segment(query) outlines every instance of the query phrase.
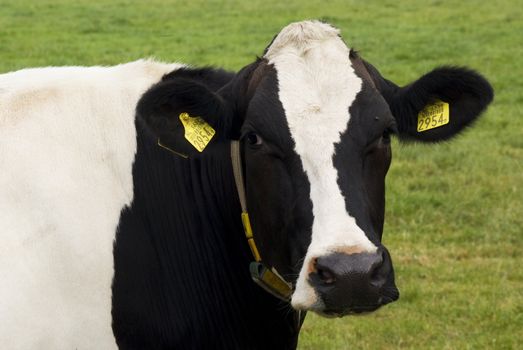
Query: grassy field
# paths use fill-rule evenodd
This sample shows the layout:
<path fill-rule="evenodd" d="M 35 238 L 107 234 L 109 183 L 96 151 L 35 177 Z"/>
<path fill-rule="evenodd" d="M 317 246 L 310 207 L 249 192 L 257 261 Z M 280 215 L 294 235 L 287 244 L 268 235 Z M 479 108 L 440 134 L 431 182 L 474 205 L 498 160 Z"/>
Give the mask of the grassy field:
<path fill-rule="evenodd" d="M 309 315 L 304 325 L 300 340 L 300 349 L 512 349 L 523 348 L 523 5 L 516 0 L 478 1 L 421 1 L 415 0 L 345 1 L 159 1 L 137 2 L 120 0 L 56 1 L 0 0 L 0 72 L 29 66 L 113 64 L 148 56 L 165 60 L 238 69 L 252 61 L 283 25 L 295 20 L 320 17 L 341 28 L 346 41 L 379 69 L 383 75 L 399 84 L 405 84 L 440 64 L 467 65 L 482 72 L 494 85 L 496 96 L 494 103 L 477 126 L 454 141 L 434 146 L 393 144 L 394 160 L 388 178 L 387 208 L 384 240 L 391 252 L 395 265 L 398 285 L 402 293 L 400 300 L 372 315 L 331 320 Z"/>

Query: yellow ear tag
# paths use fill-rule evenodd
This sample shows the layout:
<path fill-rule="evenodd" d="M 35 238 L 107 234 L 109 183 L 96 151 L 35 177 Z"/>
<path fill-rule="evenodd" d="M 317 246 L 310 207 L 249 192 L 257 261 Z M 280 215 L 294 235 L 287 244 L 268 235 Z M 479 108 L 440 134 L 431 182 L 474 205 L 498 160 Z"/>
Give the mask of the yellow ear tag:
<path fill-rule="evenodd" d="M 209 143 L 214 135 L 215 135 L 215 131 L 205 120 L 200 117 L 190 117 L 188 113 L 182 113 L 178 116 L 183 125 L 185 131 L 184 135 L 187 140 L 201 153 Z"/>
<path fill-rule="evenodd" d="M 421 132 L 440 127 L 444 125 L 449 123 L 449 104 L 445 102 L 441 101 L 437 101 L 434 103 L 426 106 L 418 113 L 417 131 Z"/>

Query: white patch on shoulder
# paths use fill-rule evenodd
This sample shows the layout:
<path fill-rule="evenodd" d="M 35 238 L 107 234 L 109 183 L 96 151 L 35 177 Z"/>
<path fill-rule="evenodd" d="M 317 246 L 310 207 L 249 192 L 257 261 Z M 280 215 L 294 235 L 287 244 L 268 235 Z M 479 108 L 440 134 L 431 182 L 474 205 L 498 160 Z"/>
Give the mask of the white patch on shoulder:
<path fill-rule="evenodd" d="M 377 248 L 357 225 L 354 218 L 347 213 L 345 201 L 337 182 L 338 174 L 333 164 L 334 146 L 340 139 L 340 135 L 345 132 L 350 118 L 349 109 L 362 87 L 362 80 L 354 73 L 349 56 L 350 51 L 339 36 L 339 31 L 327 24 L 316 21 L 307 21 L 290 24 L 280 32 L 266 52 L 265 58 L 276 68 L 279 85 L 279 95 L 295 145 L 295 150 L 300 157 L 311 187 L 311 196 L 314 218 L 312 230 L 312 239 L 303 264 L 292 299 L 292 304 L 294 308 L 321 310 L 323 304 L 308 281 L 308 267 L 314 258 L 325 255 L 345 247 L 357 247 L 362 251 L 375 252 Z"/>
<path fill-rule="evenodd" d="M 165 74 L 179 68 L 181 64 L 163 64 L 146 59 L 112 67 L 72 67 L 27 69 L 0 75 L 0 212 L 0 343 L 4 349 L 116 349 L 111 326 L 111 287 L 113 276 L 113 244 L 121 210 L 133 200 L 132 166 L 136 152 L 135 107 L 142 94 Z"/>

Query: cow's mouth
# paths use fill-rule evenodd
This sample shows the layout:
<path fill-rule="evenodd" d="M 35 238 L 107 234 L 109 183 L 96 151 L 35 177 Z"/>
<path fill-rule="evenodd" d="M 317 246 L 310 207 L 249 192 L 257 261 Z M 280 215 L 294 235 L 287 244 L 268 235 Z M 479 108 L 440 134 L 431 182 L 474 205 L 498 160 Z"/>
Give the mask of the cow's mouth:
<path fill-rule="evenodd" d="M 330 318 L 337 317 L 342 317 L 352 315 L 365 315 L 374 312 L 386 304 L 377 304 L 373 305 L 357 306 L 349 308 L 342 311 L 336 310 L 331 310 L 327 309 L 317 313 L 322 316 Z"/>
<path fill-rule="evenodd" d="M 347 309 L 340 312 L 339 310 L 325 310 L 321 312 L 316 312 L 320 315 L 324 317 L 332 318 L 337 317 L 342 317 L 350 315 L 363 315 L 368 314 L 378 309 L 383 305 L 370 305 L 366 306 L 360 306 Z"/>
<path fill-rule="evenodd" d="M 379 298 L 376 303 L 372 304 L 358 305 L 352 305 L 340 308 L 336 307 L 331 307 L 325 306 L 322 308 L 316 308 L 314 307 L 309 310 L 316 313 L 321 316 L 329 318 L 349 316 L 350 315 L 365 315 L 373 312 L 385 305 L 393 302 L 399 299 L 399 292 L 396 287 L 392 287 L 381 292 L 383 293 Z M 317 303 L 316 305 L 320 304 L 324 306 L 324 303 Z"/>

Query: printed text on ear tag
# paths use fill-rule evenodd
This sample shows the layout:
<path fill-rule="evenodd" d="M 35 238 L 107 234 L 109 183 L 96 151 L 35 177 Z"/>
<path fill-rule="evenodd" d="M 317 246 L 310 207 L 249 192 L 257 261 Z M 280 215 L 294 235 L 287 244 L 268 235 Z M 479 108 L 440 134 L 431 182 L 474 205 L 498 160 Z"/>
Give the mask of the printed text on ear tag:
<path fill-rule="evenodd" d="M 442 126 L 449 123 L 449 104 L 445 102 L 441 101 L 437 101 L 432 104 L 426 106 L 418 113 L 417 130 L 418 132 L 422 132 Z"/>
<path fill-rule="evenodd" d="M 209 143 L 214 135 L 215 135 L 215 131 L 205 120 L 200 117 L 190 117 L 188 113 L 180 113 L 179 118 L 182 123 L 184 127 L 184 135 L 187 140 L 201 153 Z"/>

